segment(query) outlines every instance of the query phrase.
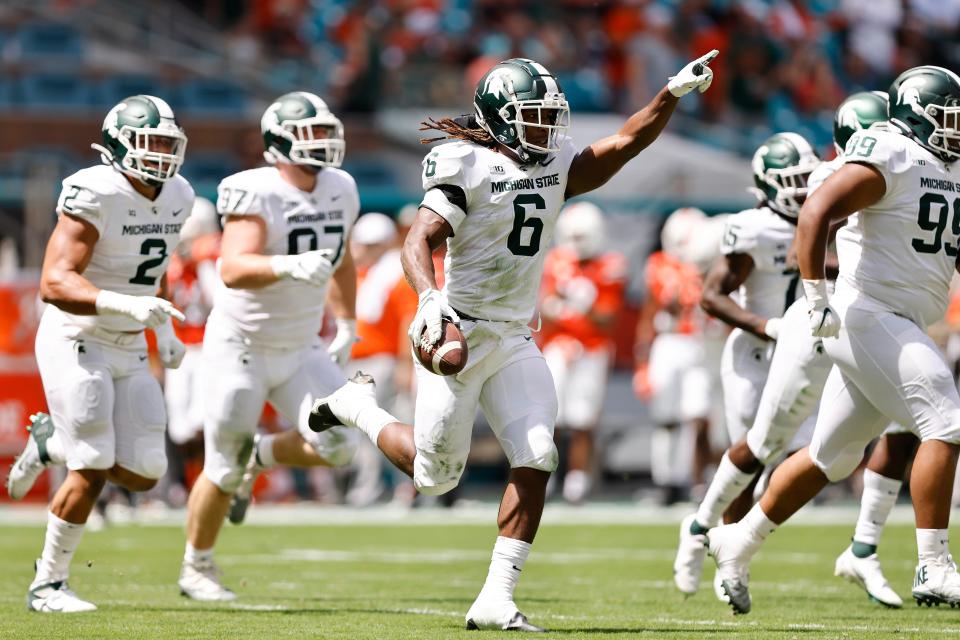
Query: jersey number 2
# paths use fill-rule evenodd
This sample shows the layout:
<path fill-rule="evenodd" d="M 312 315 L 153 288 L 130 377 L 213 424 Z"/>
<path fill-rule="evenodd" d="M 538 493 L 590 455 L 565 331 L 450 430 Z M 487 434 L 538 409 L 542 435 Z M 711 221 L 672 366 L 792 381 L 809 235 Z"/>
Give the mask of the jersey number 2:
<path fill-rule="evenodd" d="M 167 246 L 165 240 L 158 238 L 150 238 L 143 241 L 140 250 L 140 254 L 146 256 L 151 256 L 158 250 L 158 256 L 145 261 L 140 264 L 134 277 L 129 280 L 129 283 L 143 285 L 153 285 L 157 282 L 158 275 L 148 275 L 148 271 L 161 265 L 167 257 Z"/>
<path fill-rule="evenodd" d="M 942 248 L 949 257 L 957 257 L 957 247 L 948 243 L 943 243 L 942 237 L 947 225 L 951 207 L 946 197 L 938 193 L 928 193 L 923 194 L 919 201 L 918 226 L 925 231 L 933 231 L 935 236 L 929 241 L 919 238 L 912 239 L 912 247 L 919 253 L 935 254 L 939 252 Z M 954 236 L 960 235 L 960 198 L 955 198 L 952 204 L 952 213 L 951 230 Z M 939 210 L 936 219 L 931 218 L 931 212 L 935 207 Z"/>
<path fill-rule="evenodd" d="M 543 220 L 538 217 L 527 217 L 526 205 L 532 205 L 534 210 L 544 210 L 546 207 L 544 199 L 538 194 L 520 194 L 514 200 L 514 224 L 511 232 L 508 237 L 507 246 L 513 254 L 523 256 L 533 256 L 537 254 L 540 248 L 540 243 L 544 225 Z M 523 234 L 524 229 L 529 229 L 530 233 L 525 244 Z"/>

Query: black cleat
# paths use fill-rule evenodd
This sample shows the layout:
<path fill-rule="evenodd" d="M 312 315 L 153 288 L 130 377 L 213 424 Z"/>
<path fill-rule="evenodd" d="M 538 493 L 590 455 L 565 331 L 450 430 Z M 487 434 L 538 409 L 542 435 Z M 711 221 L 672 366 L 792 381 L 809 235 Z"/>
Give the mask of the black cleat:
<path fill-rule="evenodd" d="M 516 631 L 536 633 L 546 633 L 547 629 L 539 627 L 530 623 L 524 614 L 517 612 L 514 616 L 503 628 L 503 630 L 510 631 Z M 466 625 L 466 630 L 478 630 L 480 629 L 472 619 L 468 619 Z"/>
<path fill-rule="evenodd" d="M 333 427 L 346 426 L 344 422 L 336 416 L 330 407 L 330 403 L 334 396 L 341 394 L 345 391 L 349 394 L 351 390 L 344 388 L 351 384 L 358 385 L 375 384 L 374 378 L 359 370 L 346 384 L 324 398 L 315 401 L 308 417 L 308 427 L 315 432 L 323 432 Z"/>

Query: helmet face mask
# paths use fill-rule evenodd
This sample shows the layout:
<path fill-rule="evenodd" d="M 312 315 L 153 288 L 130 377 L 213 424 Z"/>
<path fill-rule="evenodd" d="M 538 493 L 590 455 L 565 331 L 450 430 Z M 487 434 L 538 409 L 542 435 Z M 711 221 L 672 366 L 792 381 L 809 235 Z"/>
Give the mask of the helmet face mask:
<path fill-rule="evenodd" d="M 946 69 L 934 66 L 920 66 L 904 72 L 894 81 L 889 90 L 890 106 L 890 121 L 903 133 L 911 137 L 942 160 L 949 163 L 960 159 L 960 77 Z"/>
<path fill-rule="evenodd" d="M 153 96 L 140 95 L 124 99 L 109 111 L 102 125 L 103 145 L 92 144 L 93 149 L 100 151 L 102 161 L 106 164 L 112 164 L 123 173 L 152 186 L 159 186 L 177 175 L 184 162 L 187 139 L 166 102 Z"/>
<path fill-rule="evenodd" d="M 821 162 L 809 142 L 797 134 L 787 132 L 776 134 L 763 143 L 754 155 L 752 162 L 757 195 L 776 211 L 791 218 L 796 218 L 808 194 L 807 184 L 810 175 Z"/>
<path fill-rule="evenodd" d="M 280 162 L 319 168 L 328 167 L 336 168 L 342 166 L 345 150 L 344 129 L 341 121 L 333 115 L 319 97 L 306 92 L 294 92 L 280 97 L 266 110 L 261 121 L 261 129 L 265 145 L 264 157 L 271 165 Z"/>
<path fill-rule="evenodd" d="M 560 149 L 561 137 L 570 126 L 570 109 L 562 90 L 554 77 L 541 65 L 529 59 L 515 58 L 500 63 L 485 74 L 478 84 L 474 100 L 474 106 L 478 123 L 499 143 L 511 149 L 525 163 L 541 161 Z"/>

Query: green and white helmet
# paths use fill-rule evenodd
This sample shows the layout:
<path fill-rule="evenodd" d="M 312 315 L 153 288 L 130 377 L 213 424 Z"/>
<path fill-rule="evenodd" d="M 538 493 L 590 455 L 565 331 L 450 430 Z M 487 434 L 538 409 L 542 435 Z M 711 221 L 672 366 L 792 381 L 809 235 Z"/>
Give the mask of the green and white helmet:
<path fill-rule="evenodd" d="M 800 135 L 790 132 L 776 133 L 766 140 L 756 151 L 752 160 L 756 195 L 776 212 L 791 218 L 796 218 L 807 195 L 807 181 L 811 173 L 821 162 L 813 147 Z"/>
<path fill-rule="evenodd" d="M 532 60 L 521 58 L 514 58 L 498 63 L 479 80 L 474 98 L 474 106 L 478 123 L 498 142 L 513 150 L 523 163 L 541 161 L 560 149 L 560 136 L 569 128 L 571 111 L 557 79 L 543 66 Z M 544 131 L 546 135 L 530 140 L 528 128 Z"/>
<path fill-rule="evenodd" d="M 889 108 L 890 122 L 899 129 L 946 162 L 952 162 L 960 158 L 960 77 L 950 70 L 935 66 L 920 66 L 905 71 L 891 84 L 889 91 Z"/>
<path fill-rule="evenodd" d="M 157 186 L 173 178 L 179 171 L 184 161 L 187 139 L 168 103 L 158 97 L 147 95 L 136 95 L 124 99 L 109 111 L 102 124 L 102 145 L 94 144 L 90 146 L 101 153 L 101 160 L 106 164 L 115 166 L 121 172 L 149 184 Z"/>
<path fill-rule="evenodd" d="M 279 162 L 320 167 L 340 167 L 345 153 L 344 129 L 342 123 L 330 110 L 325 102 L 318 96 L 308 92 L 298 91 L 285 94 L 276 99 L 265 111 L 261 120 L 261 131 L 265 145 L 264 158 L 271 164 Z M 326 129 L 326 137 L 316 137 L 315 126 Z"/>
<path fill-rule="evenodd" d="M 889 97 L 887 93 L 879 91 L 866 91 L 853 94 L 844 100 L 835 113 L 833 129 L 834 144 L 838 154 L 842 154 L 847 142 L 856 131 L 870 128 L 876 125 L 884 126 L 887 121 Z"/>

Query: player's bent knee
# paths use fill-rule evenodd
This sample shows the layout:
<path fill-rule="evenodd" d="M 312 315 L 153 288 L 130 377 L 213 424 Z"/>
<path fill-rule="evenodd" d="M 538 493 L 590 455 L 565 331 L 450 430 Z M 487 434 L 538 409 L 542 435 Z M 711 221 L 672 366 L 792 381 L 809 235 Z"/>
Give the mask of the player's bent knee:
<path fill-rule="evenodd" d="M 414 483 L 415 487 L 419 493 L 431 496 L 438 496 L 447 493 L 455 488 L 459 482 L 459 477 L 454 480 L 437 484 L 424 484 L 424 482 L 414 477 Z"/>
<path fill-rule="evenodd" d="M 154 488 L 158 481 L 158 477 L 146 477 L 118 465 L 115 465 L 109 472 L 107 477 L 112 482 L 132 492 L 143 492 L 148 491 Z"/>
<path fill-rule="evenodd" d="M 525 440 L 520 443 L 512 443 L 512 451 L 508 451 L 508 460 L 512 468 L 524 467 L 536 469 L 552 473 L 557 469 L 559 461 L 559 454 L 553 436 L 553 429 L 546 423 L 540 422 L 527 431 Z"/>
<path fill-rule="evenodd" d="M 859 465 L 863 458 L 863 448 L 849 449 L 831 455 L 829 459 L 825 459 L 811 446 L 809 451 L 812 463 L 821 470 L 830 483 L 837 482 L 846 478 L 852 474 Z"/>
<path fill-rule="evenodd" d="M 426 495 L 440 495 L 448 492 L 457 486 L 465 468 L 466 454 L 460 455 L 453 454 L 431 453 L 418 450 L 414 462 L 414 472 L 413 476 L 414 484 L 418 491 Z"/>

